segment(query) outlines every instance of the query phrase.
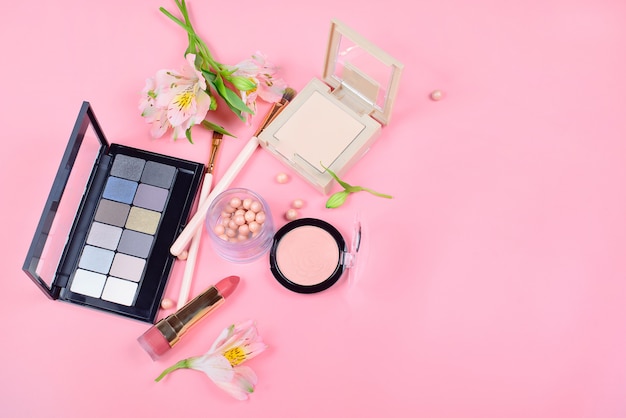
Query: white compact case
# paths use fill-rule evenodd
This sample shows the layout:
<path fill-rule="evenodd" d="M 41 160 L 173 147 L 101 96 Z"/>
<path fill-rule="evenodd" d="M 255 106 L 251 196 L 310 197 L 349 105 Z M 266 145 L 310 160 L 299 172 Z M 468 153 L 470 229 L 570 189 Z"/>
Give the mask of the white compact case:
<path fill-rule="evenodd" d="M 258 136 L 260 144 L 309 182 L 318 190 L 325 194 L 330 192 L 333 179 L 324 167 L 341 176 L 365 154 L 380 133 L 381 127 L 389 122 L 403 66 L 400 62 L 339 21 L 332 20 L 329 42 L 323 76 L 323 80 L 313 79 Z"/>

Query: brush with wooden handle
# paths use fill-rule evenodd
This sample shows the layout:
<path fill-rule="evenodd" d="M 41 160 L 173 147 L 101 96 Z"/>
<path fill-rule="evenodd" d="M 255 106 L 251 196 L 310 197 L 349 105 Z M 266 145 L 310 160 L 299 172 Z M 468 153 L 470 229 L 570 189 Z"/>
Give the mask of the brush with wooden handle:
<path fill-rule="evenodd" d="M 200 230 L 208 209 L 210 205 L 217 195 L 226 190 L 254 152 L 259 145 L 258 136 L 267 125 L 273 121 L 276 117 L 293 98 L 296 94 L 295 90 L 287 87 L 284 92 L 281 100 L 273 105 L 255 134 L 251 137 L 205 200 L 201 202 L 195 214 L 190 220 L 179 236 L 169 249 L 172 255 L 177 256 L 183 251 L 198 229 Z"/>
<path fill-rule="evenodd" d="M 187 303 L 195 268 L 197 256 L 202 235 L 202 230 L 200 227 L 193 236 L 189 247 L 182 281 L 177 304 L 177 309 L 181 308 Z M 198 203 L 199 207 L 206 200 L 210 193 L 212 184 L 213 174 L 217 152 L 222 142 L 223 134 L 217 132 L 213 132 L 213 137 L 211 150 L 208 163 L 206 167 Z"/>

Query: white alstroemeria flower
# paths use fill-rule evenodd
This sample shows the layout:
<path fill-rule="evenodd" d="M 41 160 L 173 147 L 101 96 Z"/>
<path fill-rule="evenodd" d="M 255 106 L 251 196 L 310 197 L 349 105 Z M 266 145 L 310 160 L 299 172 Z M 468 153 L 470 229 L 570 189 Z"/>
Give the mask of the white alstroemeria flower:
<path fill-rule="evenodd" d="M 143 116 L 151 126 L 151 135 L 155 138 L 162 137 L 171 127 L 173 139 L 186 138 L 191 142 L 192 127 L 199 125 L 209 130 L 225 135 L 234 136 L 221 125 L 206 119 L 208 112 L 217 110 L 219 97 L 241 121 L 248 121 L 255 112 L 257 98 L 272 102 L 279 101 L 287 84 L 276 76 L 276 67 L 269 64 L 262 53 L 255 53 L 252 58 L 242 62 L 238 73 L 234 74 L 239 68 L 220 63 L 213 57 L 207 45 L 197 33 L 191 23 L 190 14 L 185 0 L 176 0 L 178 16 L 162 7 L 158 9 L 172 21 L 185 30 L 189 43 L 186 49 L 186 64 L 180 72 L 169 70 L 160 70 L 154 80 L 150 80 L 143 92 L 139 107 Z"/>
<path fill-rule="evenodd" d="M 155 79 L 149 77 L 146 81 L 146 85 L 142 91 L 142 95 L 139 106 L 142 115 L 151 126 L 151 136 L 154 138 L 161 138 L 171 126 L 167 118 L 167 108 L 157 106 L 156 99 L 159 93 L 159 88 L 157 87 Z"/>
<path fill-rule="evenodd" d="M 156 76 L 156 83 L 160 90 L 156 98 L 156 103 L 158 107 L 167 109 L 167 118 L 170 124 L 175 130 L 179 129 L 184 134 L 190 127 L 203 121 L 211 106 L 211 98 L 207 92 L 207 86 L 206 81 L 202 74 L 195 66 L 196 54 L 187 54 L 185 64 L 180 73 L 169 70 L 160 70 Z"/>
<path fill-rule="evenodd" d="M 256 102 L 258 98 L 270 103 L 278 102 L 281 98 L 287 84 L 283 79 L 277 77 L 278 67 L 269 62 L 263 53 L 258 51 L 247 59 L 230 68 L 234 70 L 233 76 L 242 77 L 249 79 L 256 85 L 255 89 L 247 91 L 240 91 L 241 97 L 248 107 L 256 111 Z"/>
<path fill-rule="evenodd" d="M 230 326 L 223 330 L 210 349 L 203 355 L 182 360 L 165 370 L 155 381 L 160 381 L 163 377 L 175 370 L 183 368 L 194 369 L 204 372 L 214 383 L 237 399 L 244 400 L 252 393 L 257 382 L 257 377 L 252 369 L 242 364 L 264 351 L 268 347 L 262 341 L 253 321 L 249 320 L 240 324 Z"/>
<path fill-rule="evenodd" d="M 195 54 L 187 54 L 185 64 L 180 72 L 169 70 L 161 70 L 157 72 L 155 79 L 148 79 L 142 93 L 139 106 L 142 115 L 151 126 L 151 135 L 155 138 L 161 137 L 169 128 L 173 128 L 173 139 L 185 138 L 187 132 L 193 125 L 202 123 L 210 109 L 212 100 L 207 91 L 207 83 L 201 72 L 195 66 Z"/>

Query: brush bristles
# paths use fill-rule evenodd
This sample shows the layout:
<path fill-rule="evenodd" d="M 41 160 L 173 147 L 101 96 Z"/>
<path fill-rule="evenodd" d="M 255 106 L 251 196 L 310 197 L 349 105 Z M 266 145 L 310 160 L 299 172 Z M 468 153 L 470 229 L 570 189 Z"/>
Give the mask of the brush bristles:
<path fill-rule="evenodd" d="M 283 93 L 282 97 L 282 101 L 285 102 L 290 102 L 296 94 L 296 92 L 293 88 L 287 87 L 286 87 Z"/>

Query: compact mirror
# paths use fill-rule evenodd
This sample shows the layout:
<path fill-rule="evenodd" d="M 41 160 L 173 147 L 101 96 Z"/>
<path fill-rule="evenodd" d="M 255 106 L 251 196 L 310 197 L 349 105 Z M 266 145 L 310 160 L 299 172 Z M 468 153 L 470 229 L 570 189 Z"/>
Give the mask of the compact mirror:
<path fill-rule="evenodd" d="M 334 89 L 334 94 L 344 100 L 350 100 L 353 107 L 359 102 L 363 112 L 367 113 L 383 124 L 387 124 L 390 118 L 403 66 L 400 62 L 359 34 L 339 21 L 334 20 L 331 25 L 327 57 L 323 77 L 324 81 Z"/>

